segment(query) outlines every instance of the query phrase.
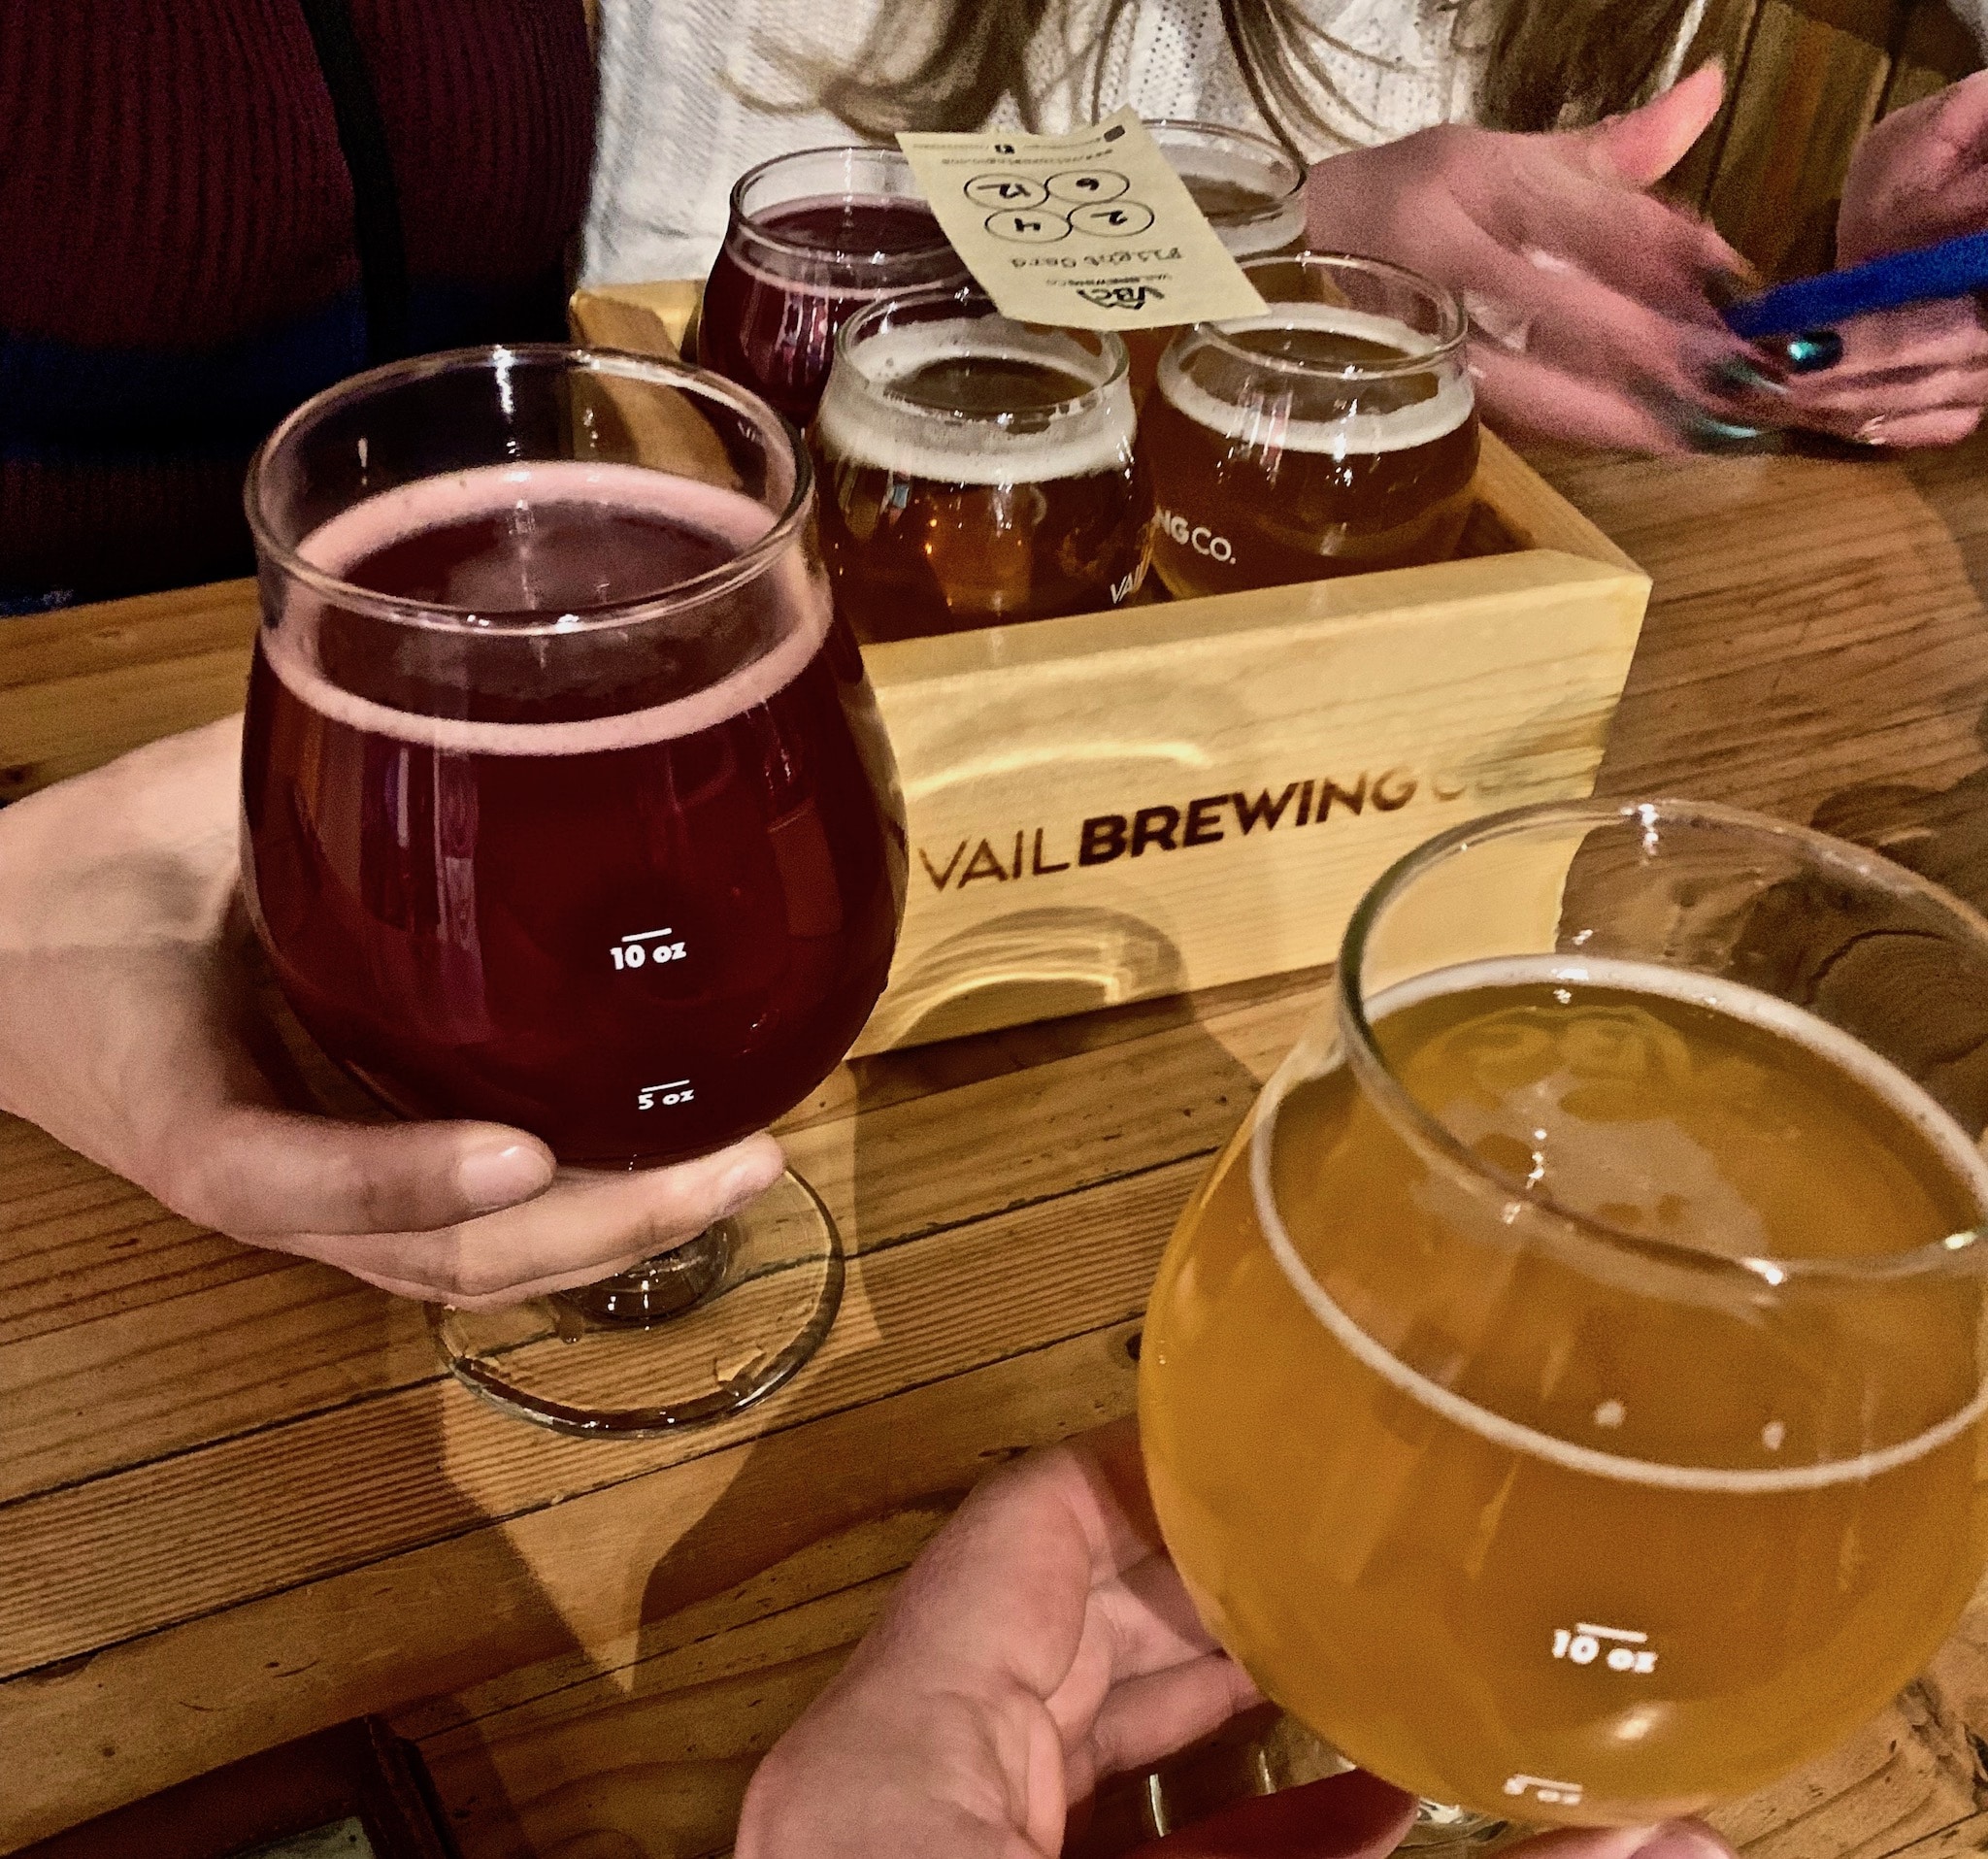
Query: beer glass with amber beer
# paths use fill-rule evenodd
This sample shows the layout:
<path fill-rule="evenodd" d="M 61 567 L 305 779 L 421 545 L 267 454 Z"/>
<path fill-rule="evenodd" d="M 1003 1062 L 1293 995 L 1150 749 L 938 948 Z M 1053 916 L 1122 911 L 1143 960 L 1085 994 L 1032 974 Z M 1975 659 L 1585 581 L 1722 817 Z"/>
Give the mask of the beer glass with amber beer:
<path fill-rule="evenodd" d="M 1239 261 L 1302 249 L 1305 230 L 1305 169 L 1288 150 L 1267 138 L 1222 124 L 1187 119 L 1161 119 L 1144 125 L 1231 256 Z M 1143 407 L 1154 383 L 1160 357 L 1176 329 L 1165 328 L 1125 331 L 1135 401 Z"/>
<path fill-rule="evenodd" d="M 1467 319 L 1454 294 L 1383 260 L 1303 253 L 1251 260 L 1242 267 L 1268 305 L 1258 316 L 1192 326 L 1176 337 L 1160 361 L 1157 388 L 1143 408 L 1140 447 L 1157 502 L 1153 568 L 1176 596 L 1209 594 L 1441 560 L 1455 551 L 1469 514 L 1479 433 L 1465 354 Z"/>
<path fill-rule="evenodd" d="M 839 611 L 867 643 L 1054 616 L 1118 606 L 1139 588 L 1147 565 L 1149 502 L 1135 457 L 1135 420 L 1124 344 L 1112 334 L 1042 327 L 1006 318 L 977 291 L 938 290 L 876 305 L 846 324 L 812 434 L 821 478 L 820 539 Z"/>
<path fill-rule="evenodd" d="M 1966 1606 L 1986 1552 L 1982 1130 L 1988 1097 L 1988 924 L 1937 887 L 1873 854 L 1792 826 L 1707 805 L 1580 803 L 1522 810 L 1457 828 L 1395 865 L 1359 905 L 1345 935 L 1333 1001 L 1285 1062 L 1184 1214 L 1158 1273 L 1142 1347 L 1140 1411 L 1151 1488 L 1168 1544 L 1209 1625 L 1268 1693 L 1353 1760 L 1425 1797 L 1524 1821 L 1647 1823 L 1753 1789 L 1844 1738 L 1915 1674 Z"/>
<path fill-rule="evenodd" d="M 1229 125 L 1191 119 L 1169 119 L 1148 122 L 1145 127 L 1231 255 L 1240 261 L 1302 249 L 1305 225 L 1305 170 L 1295 156 L 1275 141 Z"/>

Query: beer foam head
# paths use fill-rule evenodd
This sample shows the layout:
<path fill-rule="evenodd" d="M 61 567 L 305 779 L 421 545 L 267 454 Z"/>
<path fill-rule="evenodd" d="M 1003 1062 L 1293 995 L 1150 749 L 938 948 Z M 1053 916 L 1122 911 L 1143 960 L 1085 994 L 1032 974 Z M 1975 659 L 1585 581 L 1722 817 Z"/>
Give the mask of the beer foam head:
<path fill-rule="evenodd" d="M 414 481 L 362 500 L 324 522 L 298 543 L 297 555 L 328 575 L 341 578 L 365 560 L 401 542 L 433 528 L 495 517 L 522 517 L 536 505 L 592 505 L 656 516 L 714 539 L 738 554 L 767 535 L 777 517 L 765 505 L 733 489 L 645 467 L 603 461 L 555 459 L 479 467 Z M 672 590 L 658 587 L 657 599 Z"/>
<path fill-rule="evenodd" d="M 1851 1458 L 1769 1468 L 1678 1465 L 1640 1460 L 1552 1435 L 1482 1407 L 1394 1355 L 1324 1289 L 1290 1240 L 1272 1181 L 1271 1161 L 1280 1105 L 1308 1074 L 1290 1061 L 1271 1081 L 1250 1143 L 1249 1171 L 1254 1209 L 1267 1245 L 1292 1289 L 1347 1353 L 1426 1409 L 1508 1450 L 1587 1475 L 1660 1489 L 1756 1495 L 1863 1482 L 1914 1461 L 1965 1435 L 1988 1414 L 1988 1378 L 1964 1405 L 1916 1437 Z M 1851 1076 L 1919 1129 L 1982 1210 L 1988 1210 L 1988 1162 L 1954 1121 L 1917 1082 L 1857 1039 L 1793 1004 L 1727 979 L 1633 960 L 1540 954 L 1490 959 L 1444 968 L 1390 987 L 1365 1004 L 1366 1018 L 1376 1025 L 1393 1012 L 1441 994 L 1490 987 L 1568 982 L 1690 1001 L 1789 1038 Z M 1780 1282 L 1773 1261 L 1747 1261 L 1769 1284 Z"/>
<path fill-rule="evenodd" d="M 408 713 L 343 689 L 326 677 L 318 660 L 318 633 L 328 605 L 315 592 L 294 587 L 279 624 L 263 626 L 258 645 L 270 668 L 301 702 L 348 727 L 426 747 L 478 754 L 570 755 L 675 740 L 714 726 L 779 692 L 813 658 L 826 635 L 832 612 L 825 584 L 799 548 L 778 552 L 762 569 L 775 597 L 759 604 L 778 623 L 749 659 L 717 682 L 673 701 L 603 718 L 541 723 L 492 722 Z M 337 578 L 375 554 L 425 530 L 551 504 L 594 504 L 649 513 L 719 540 L 742 552 L 769 533 L 775 518 L 763 504 L 738 491 L 637 465 L 553 459 L 481 468 L 422 480 L 365 499 L 320 525 L 297 547 L 303 561 Z"/>
<path fill-rule="evenodd" d="M 1226 215 L 1210 219 L 1223 246 L 1239 261 L 1281 251 L 1296 243 L 1305 229 L 1301 200 L 1279 202 L 1265 197 L 1260 208 L 1232 216 Z"/>
<path fill-rule="evenodd" d="M 1106 364 L 1073 336 L 989 316 L 965 316 L 889 324 L 866 336 L 859 346 L 860 367 L 839 356 L 816 418 L 815 437 L 821 449 L 835 458 L 938 483 L 996 485 L 1045 481 L 1127 470 L 1133 451 L 1136 413 L 1124 371 L 1106 381 Z M 1093 384 L 1081 396 L 1033 424 L 1027 415 L 1006 421 L 989 412 L 957 412 L 916 400 L 904 385 L 934 364 L 957 364 L 964 358 L 993 364 L 1037 364 Z"/>
<path fill-rule="evenodd" d="M 1281 251 L 1299 243 L 1305 224 L 1302 173 L 1282 150 L 1240 132 L 1233 141 L 1200 139 L 1175 151 L 1162 137 L 1162 148 L 1229 253 L 1239 261 Z M 1289 185 L 1279 191 L 1279 183 L 1289 179 Z"/>
<path fill-rule="evenodd" d="M 1209 351 L 1189 339 L 1162 357 L 1158 388 L 1181 414 L 1209 430 L 1245 446 L 1343 457 L 1402 450 L 1432 444 L 1460 427 L 1471 415 L 1474 398 L 1468 374 L 1460 366 L 1430 359 L 1426 378 L 1436 390 L 1427 398 L 1377 411 L 1354 406 L 1317 417 L 1303 416 L 1305 401 L 1326 406 L 1338 388 L 1350 400 L 1355 399 L 1358 364 L 1349 364 L 1344 383 L 1337 372 L 1264 355 L 1259 369 L 1228 350 L 1214 365 L 1193 372 L 1195 355 Z M 1256 315 L 1216 324 L 1218 335 L 1237 336 L 1258 331 L 1302 330 L 1348 337 L 1398 351 L 1408 363 L 1429 352 L 1430 340 L 1395 318 L 1324 303 L 1289 303 Z M 1236 398 L 1223 397 L 1203 382 L 1209 373 L 1236 384 Z"/>

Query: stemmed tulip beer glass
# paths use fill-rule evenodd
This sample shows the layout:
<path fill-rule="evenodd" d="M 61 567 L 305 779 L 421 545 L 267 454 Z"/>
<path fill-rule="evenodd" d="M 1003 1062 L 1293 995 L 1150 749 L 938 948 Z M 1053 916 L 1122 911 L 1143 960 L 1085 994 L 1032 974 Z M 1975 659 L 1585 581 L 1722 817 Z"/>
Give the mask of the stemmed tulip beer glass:
<path fill-rule="evenodd" d="M 679 364 L 549 347 L 462 351 L 401 363 L 343 383 L 295 412 L 257 454 L 248 491 L 265 601 L 244 735 L 244 866 L 253 916 L 285 997 L 321 1046 L 400 1113 L 487 1118 L 532 1130 L 574 1169 L 626 1170 L 704 1155 L 768 1124 L 810 1092 L 843 1056 L 885 982 L 902 907 L 907 854 L 894 769 L 853 642 L 833 615 L 813 536 L 812 469 L 790 427 L 749 392 Z M 578 1432 L 652 1431 L 731 1411 L 789 1377 L 824 1334 L 840 1294 L 843 1261 L 819 1200 L 790 1174 L 749 1209 L 644 1268 L 508 1312 L 444 1314 L 437 1335 L 458 1376 L 518 1413 Z"/>
<path fill-rule="evenodd" d="M 1346 931 L 1334 1001 L 1292 1052 L 1183 1216 L 1158 1275 L 1142 1349 L 1140 1411 L 1152 1489 L 1167 1541 L 1208 1622 L 1268 1693 L 1353 1760 L 1427 1798 L 1515 1820 L 1598 1824 L 1653 1822 L 1756 1787 L 1842 1739 L 1914 1675 L 1965 1607 L 1985 1560 L 1983 1125 L 1988 1118 L 1988 925 L 1945 893 L 1878 856 L 1791 826 L 1710 806 L 1587 804 L 1532 808 L 1460 827 L 1402 861 L 1369 892 Z"/>

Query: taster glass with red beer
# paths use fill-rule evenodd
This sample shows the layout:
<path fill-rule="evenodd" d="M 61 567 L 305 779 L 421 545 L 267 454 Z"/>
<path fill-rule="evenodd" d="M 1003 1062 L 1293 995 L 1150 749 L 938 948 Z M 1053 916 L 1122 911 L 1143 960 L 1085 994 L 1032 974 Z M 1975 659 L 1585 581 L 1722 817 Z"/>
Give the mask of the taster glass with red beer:
<path fill-rule="evenodd" d="M 574 1168 L 615 1170 L 665 1164 L 717 1149 L 791 1109 L 840 1061 L 884 984 L 902 907 L 907 854 L 894 769 L 853 642 L 833 615 L 812 534 L 812 471 L 788 427 L 753 396 L 688 366 L 547 347 L 460 351 L 375 370 L 307 403 L 267 441 L 248 480 L 265 608 L 251 676 L 244 752 L 244 870 L 252 915 L 286 1000 L 330 1056 L 404 1115 L 486 1117 L 535 1132 Z M 807 1186 L 789 1175 L 754 1207 L 645 1268 L 509 1312 L 446 1312 L 437 1328 L 448 1363 L 472 1386 L 532 1418 L 580 1432 L 650 1431 L 730 1411 L 785 1380 L 826 1332 L 841 1287 L 834 1225 Z"/>
<path fill-rule="evenodd" d="M 832 364 L 837 335 L 846 319 L 873 303 L 922 286 L 967 282 L 967 273 L 923 198 L 907 159 L 895 149 L 851 147 L 811 149 L 777 157 L 746 172 L 733 189 L 728 232 L 707 284 L 699 319 L 698 353 L 703 364 L 760 394 L 799 426 L 812 418 Z"/>

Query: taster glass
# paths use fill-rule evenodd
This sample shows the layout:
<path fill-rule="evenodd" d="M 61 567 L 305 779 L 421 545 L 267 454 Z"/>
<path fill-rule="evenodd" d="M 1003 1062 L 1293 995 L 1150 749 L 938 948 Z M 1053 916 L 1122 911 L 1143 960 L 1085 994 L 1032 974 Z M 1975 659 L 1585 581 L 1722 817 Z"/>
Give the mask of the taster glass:
<path fill-rule="evenodd" d="M 1265 137 L 1225 125 L 1189 119 L 1161 119 L 1145 125 L 1230 254 L 1240 261 L 1270 254 L 1302 250 L 1306 226 L 1304 167 L 1290 151 Z M 1142 407 L 1154 383 L 1160 358 L 1176 329 L 1125 331 L 1134 399 Z"/>
<path fill-rule="evenodd" d="M 813 474 L 790 428 L 749 393 L 685 365 L 543 347 L 455 351 L 363 374 L 304 405 L 262 447 L 247 484 L 264 596 L 245 729 L 243 863 L 252 916 L 285 998 L 327 1053 L 402 1115 L 486 1118 L 535 1132 L 572 1168 L 620 1172 L 702 1156 L 767 1125 L 805 1097 L 843 1057 L 885 983 L 903 903 L 907 849 L 894 767 L 854 644 L 833 614 L 812 533 Z M 828 1328 L 843 1268 L 835 1229 L 812 1192 L 791 1175 L 746 1212 L 638 1270 L 507 1312 L 447 1312 L 437 1330 L 448 1363 L 472 1386 L 532 1418 L 584 1433 L 654 1430 L 733 1411 L 790 1377 Z"/>
<path fill-rule="evenodd" d="M 833 362 L 838 332 L 854 313 L 888 296 L 929 285 L 966 282 L 967 274 L 926 204 L 907 159 L 896 149 L 852 147 L 811 149 L 778 157 L 749 170 L 733 188 L 729 228 L 708 282 L 699 316 L 698 352 L 703 364 L 760 394 L 799 426 L 812 417 Z"/>
<path fill-rule="evenodd" d="M 1157 501 L 1153 568 L 1176 596 L 1210 594 L 1441 560 L 1455 552 L 1470 512 L 1479 428 L 1465 353 L 1467 322 L 1455 294 L 1379 259 L 1306 253 L 1251 260 L 1242 267 L 1268 304 L 1262 315 L 1188 327 L 1168 348 L 1141 419 L 1140 448 Z"/>
<path fill-rule="evenodd" d="M 1305 230 L 1305 169 L 1291 151 L 1266 137 L 1226 125 L 1191 119 L 1160 119 L 1144 125 L 1233 257 L 1241 260 L 1302 249 Z"/>
<path fill-rule="evenodd" d="M 1152 1489 L 1165 1537 L 1207 1622 L 1270 1695 L 1349 1757 L 1403 1787 L 1489 1815 L 1572 1824 L 1649 1823 L 1756 1789 L 1849 1735 L 1920 1669 L 1968 1603 L 1988 1553 L 1982 1138 L 1988 1092 L 1971 1029 L 1988 1023 L 1988 924 L 1946 893 L 1872 853 L 1780 822 L 1711 806 L 1593 802 L 1529 808 L 1459 827 L 1406 858 L 1376 882 L 1348 924 L 1335 991 L 1186 1211 L 1160 1268 L 1143 1339 L 1139 1410 Z"/>
<path fill-rule="evenodd" d="M 867 642 L 1099 611 L 1125 602 L 1140 588 L 1147 565 L 1149 502 L 1135 456 L 1136 416 L 1127 384 L 1125 345 L 1113 334 L 1040 327 L 1003 317 L 977 290 L 919 292 L 867 309 L 844 327 L 835 369 L 812 435 L 822 478 L 821 538 L 839 609 Z"/>

